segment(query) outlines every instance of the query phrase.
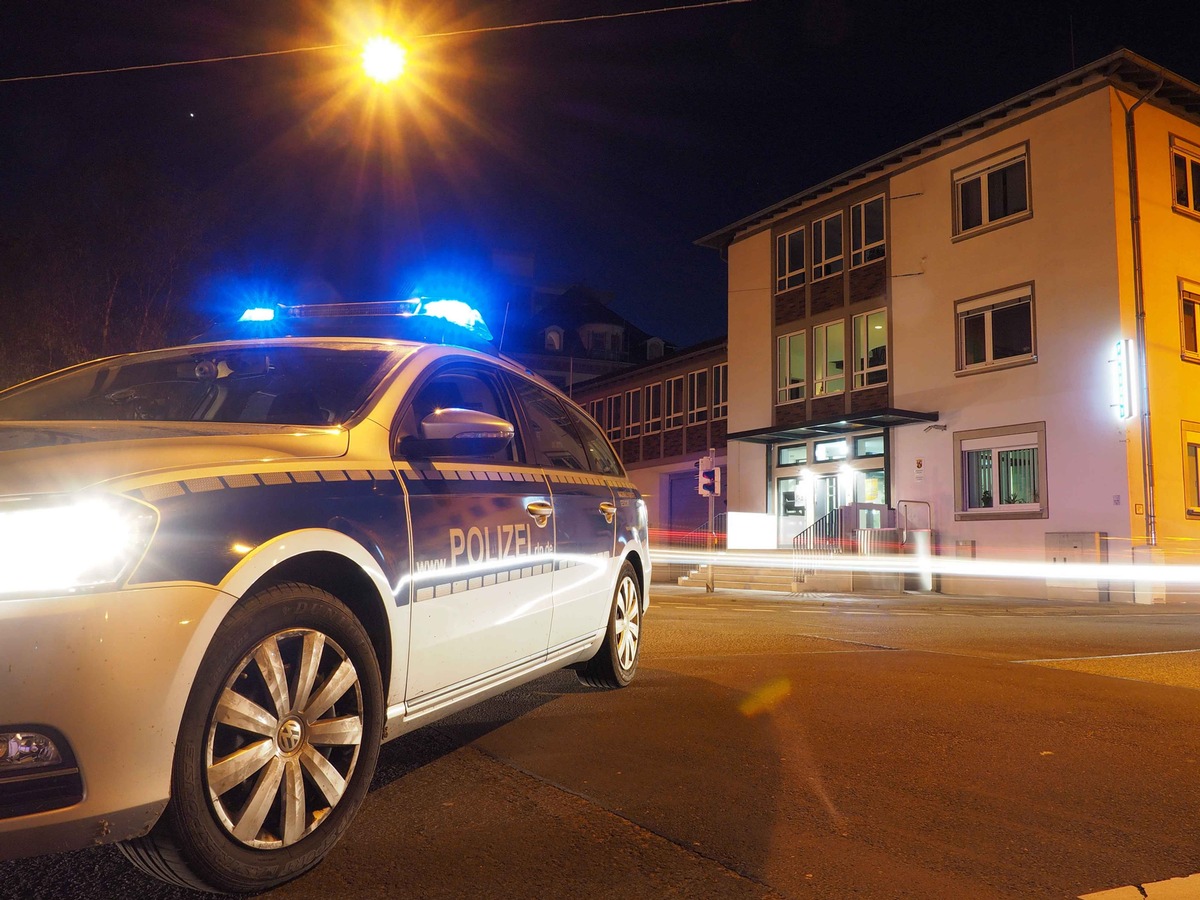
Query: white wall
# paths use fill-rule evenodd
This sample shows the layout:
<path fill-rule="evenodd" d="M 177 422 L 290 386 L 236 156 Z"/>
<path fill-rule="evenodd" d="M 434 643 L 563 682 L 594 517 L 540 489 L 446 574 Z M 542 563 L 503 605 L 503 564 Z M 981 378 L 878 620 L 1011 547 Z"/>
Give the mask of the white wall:
<path fill-rule="evenodd" d="M 892 258 L 894 404 L 902 408 L 940 411 L 944 432 L 917 424 L 894 429 L 892 444 L 894 500 L 927 500 L 933 505 L 933 526 L 942 545 L 953 551 L 954 540 L 976 540 L 979 556 L 1043 559 L 1046 531 L 1108 531 L 1110 560 L 1127 561 L 1130 499 L 1126 474 L 1126 430 L 1112 413 L 1108 358 L 1115 340 L 1121 337 L 1109 93 L 1104 88 L 963 146 L 890 179 L 890 247 Z M 1049 518 L 1011 521 L 955 521 L 953 432 L 1045 421 Z M 1036 364 L 956 377 L 955 301 L 1027 282 L 1034 282 Z M 960 241 L 953 242 L 951 170 L 1026 141 L 1029 145 L 1032 218 Z"/>
<path fill-rule="evenodd" d="M 730 388 L 729 433 L 769 427 L 773 424 L 773 360 L 770 353 L 763 354 L 764 335 L 770 335 L 773 327 L 771 240 L 769 230 L 730 245 L 728 253 L 729 291 L 729 326 L 728 349 Z M 729 443 L 729 511 L 761 513 L 766 511 L 767 494 L 765 452 L 762 446 L 733 441 Z"/>

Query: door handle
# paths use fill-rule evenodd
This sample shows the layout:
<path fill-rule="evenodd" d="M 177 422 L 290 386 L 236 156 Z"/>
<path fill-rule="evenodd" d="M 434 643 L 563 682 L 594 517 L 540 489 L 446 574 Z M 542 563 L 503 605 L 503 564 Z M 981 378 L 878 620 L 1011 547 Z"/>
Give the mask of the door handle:
<path fill-rule="evenodd" d="M 599 510 L 604 516 L 607 524 L 612 524 L 618 508 L 612 503 L 608 501 L 604 501 L 599 504 Z"/>
<path fill-rule="evenodd" d="M 553 512 L 553 507 L 551 503 L 540 501 L 531 501 L 526 505 L 526 510 L 529 515 L 534 518 L 537 527 L 544 528 Z"/>

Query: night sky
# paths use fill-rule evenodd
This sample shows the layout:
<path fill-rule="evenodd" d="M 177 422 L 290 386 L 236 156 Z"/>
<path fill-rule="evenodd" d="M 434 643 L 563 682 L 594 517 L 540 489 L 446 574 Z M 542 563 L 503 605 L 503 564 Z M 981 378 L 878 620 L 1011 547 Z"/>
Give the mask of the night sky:
<path fill-rule="evenodd" d="M 226 236 L 211 281 L 197 290 L 200 306 L 233 278 L 350 299 L 384 299 L 455 277 L 485 296 L 493 251 L 532 257 L 540 284 L 583 283 L 611 297 L 611 307 L 648 331 L 684 346 L 725 333 L 725 267 L 717 254 L 692 242 L 758 209 L 1124 46 L 1198 82 L 1198 4 L 997 3 L 993 4 L 756 0 L 745 4 L 586 23 L 448 37 L 413 37 L 410 80 L 399 94 L 367 90 L 356 72 L 352 47 L 193 66 L 0 84 L 0 230 L 12 234 L 34 207 L 52 201 L 69 211 L 78 171 L 121 164 L 151 185 L 160 177 L 221 196 Z M 264 0 L 103 1 L 6 3 L 0 14 L 0 79 L 355 42 L 373 28 L 366 4 Z M 380 17 L 415 34 L 678 5 L 684 0 L 433 0 L 391 5 Z"/>

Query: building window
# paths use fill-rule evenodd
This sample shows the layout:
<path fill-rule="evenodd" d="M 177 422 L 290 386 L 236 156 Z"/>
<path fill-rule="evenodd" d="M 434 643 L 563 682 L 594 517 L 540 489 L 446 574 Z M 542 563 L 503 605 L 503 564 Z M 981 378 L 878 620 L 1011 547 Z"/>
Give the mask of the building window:
<path fill-rule="evenodd" d="M 838 461 L 848 459 L 849 445 L 847 439 L 843 438 L 814 442 L 814 460 L 818 463 Z"/>
<path fill-rule="evenodd" d="M 805 284 L 805 228 L 799 228 L 778 236 L 776 240 L 776 293 L 780 293 Z"/>
<path fill-rule="evenodd" d="M 1023 216 L 1030 211 L 1027 149 L 1023 148 L 1015 153 L 1009 153 L 999 158 L 992 158 L 958 171 L 954 174 L 955 234 L 963 234 Z"/>
<path fill-rule="evenodd" d="M 662 382 L 656 382 L 645 387 L 645 434 L 654 434 L 662 431 Z"/>
<path fill-rule="evenodd" d="M 777 466 L 782 467 L 797 465 L 804 465 L 807 461 L 807 444 L 793 445 L 783 446 L 778 449 Z"/>
<path fill-rule="evenodd" d="M 805 399 L 806 345 L 806 332 L 802 331 L 780 336 L 777 345 L 777 403 L 782 404 Z"/>
<path fill-rule="evenodd" d="M 956 509 L 961 518 L 980 517 L 1038 518 L 1047 516 L 1045 458 L 1045 423 L 1023 425 L 955 433 Z"/>
<path fill-rule="evenodd" d="M 669 429 L 682 427 L 684 420 L 684 391 L 683 376 L 668 379 L 666 383 L 666 413 L 667 421 L 665 426 Z"/>
<path fill-rule="evenodd" d="M 855 316 L 853 320 L 854 330 L 854 387 L 859 388 L 884 384 L 888 381 L 887 338 L 887 310 L 881 309 Z"/>
<path fill-rule="evenodd" d="M 854 438 L 854 454 L 855 458 L 859 458 L 880 457 L 884 455 L 884 438 L 882 434 L 872 436 Z"/>
<path fill-rule="evenodd" d="M 1183 358 L 1200 361 L 1200 333 L 1198 329 L 1200 321 L 1200 288 L 1196 292 L 1181 288 L 1181 349 Z"/>
<path fill-rule="evenodd" d="M 544 337 L 544 346 L 547 351 L 558 352 L 563 349 L 563 329 L 557 326 L 551 326 L 545 330 Z"/>
<path fill-rule="evenodd" d="M 607 429 L 607 436 L 614 441 L 619 440 L 622 434 L 623 418 L 623 396 L 619 394 L 607 398 L 607 415 L 606 419 Z"/>
<path fill-rule="evenodd" d="M 842 225 L 842 213 L 838 212 L 814 223 L 813 228 L 813 281 L 841 272 L 844 266 L 844 259 Z"/>
<path fill-rule="evenodd" d="M 881 195 L 864 202 L 854 205 L 851 209 L 851 267 L 857 267 L 884 257 L 886 248 L 885 237 L 884 197 Z"/>
<path fill-rule="evenodd" d="M 1183 438 L 1184 486 L 1187 518 L 1200 518 L 1200 423 L 1183 422 Z"/>
<path fill-rule="evenodd" d="M 1176 209 L 1200 214 L 1200 147 L 1192 153 L 1177 145 L 1172 147 L 1173 204 Z M 1177 140 L 1172 138 L 1173 144 Z"/>
<path fill-rule="evenodd" d="M 844 319 L 813 327 L 814 341 L 814 362 L 813 397 L 843 392 L 845 388 L 844 367 L 845 340 L 844 333 Z"/>
<path fill-rule="evenodd" d="M 724 363 L 713 367 L 713 420 L 727 419 L 728 413 L 728 400 L 729 396 L 728 381 L 728 364 Z"/>
<path fill-rule="evenodd" d="M 688 377 L 688 424 L 698 424 L 707 421 L 709 413 L 708 378 L 709 374 L 707 369 L 689 373 Z"/>
<path fill-rule="evenodd" d="M 994 294 L 960 301 L 955 305 L 958 352 L 957 369 L 961 372 L 983 369 L 994 366 L 1036 362 L 1035 335 L 1032 285 L 1026 285 Z"/>
<path fill-rule="evenodd" d="M 589 401 L 587 409 L 590 416 L 602 430 L 605 426 L 605 399 L 602 398 Z"/>
<path fill-rule="evenodd" d="M 624 432 L 625 438 L 640 436 L 643 416 L 642 403 L 642 391 L 640 387 L 626 392 L 625 399 L 625 408 L 627 413 L 625 423 Z"/>

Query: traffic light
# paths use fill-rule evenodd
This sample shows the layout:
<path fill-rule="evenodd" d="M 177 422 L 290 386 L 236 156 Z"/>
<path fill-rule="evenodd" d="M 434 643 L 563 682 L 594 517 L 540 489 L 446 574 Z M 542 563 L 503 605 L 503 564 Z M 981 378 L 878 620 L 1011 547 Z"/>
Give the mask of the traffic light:
<path fill-rule="evenodd" d="M 719 496 L 721 492 L 721 475 L 720 468 L 713 457 L 705 456 L 700 459 L 697 464 L 698 472 L 698 493 L 702 496 Z"/>

